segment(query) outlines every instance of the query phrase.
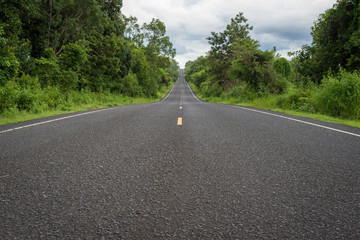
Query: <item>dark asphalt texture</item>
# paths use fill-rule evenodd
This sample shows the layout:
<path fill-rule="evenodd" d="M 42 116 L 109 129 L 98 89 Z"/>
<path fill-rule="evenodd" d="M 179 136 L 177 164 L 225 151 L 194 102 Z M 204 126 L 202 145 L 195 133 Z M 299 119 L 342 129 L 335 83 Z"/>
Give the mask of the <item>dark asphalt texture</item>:
<path fill-rule="evenodd" d="M 43 120 L 0 126 L 0 184 L 1 188 L 0 239 L 360 239 L 360 137 L 350 135 L 273 116 L 225 105 L 200 102 L 193 95 L 185 82 L 181 71 L 180 77 L 169 96 L 163 101 L 154 103 L 112 108 L 102 111 L 6 132 L 4 130 L 44 121 Z M 360 134 L 360 129 L 296 117 L 292 117 L 349 132 Z M 178 117 L 183 117 L 183 126 L 177 126 Z"/>

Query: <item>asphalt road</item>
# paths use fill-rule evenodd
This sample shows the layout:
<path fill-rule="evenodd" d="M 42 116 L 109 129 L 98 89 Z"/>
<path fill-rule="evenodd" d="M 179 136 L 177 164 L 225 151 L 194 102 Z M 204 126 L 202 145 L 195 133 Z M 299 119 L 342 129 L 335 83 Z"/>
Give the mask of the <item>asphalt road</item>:
<path fill-rule="evenodd" d="M 0 239 L 360 239 L 360 129 L 279 114 L 261 110 L 206 103 L 197 100 L 184 80 L 183 73 L 171 92 L 164 100 L 155 103 L 113 108 L 97 111 L 62 116 L 9 125 L 0 126 L 0 184 L 1 188 L 0 229 Z"/>

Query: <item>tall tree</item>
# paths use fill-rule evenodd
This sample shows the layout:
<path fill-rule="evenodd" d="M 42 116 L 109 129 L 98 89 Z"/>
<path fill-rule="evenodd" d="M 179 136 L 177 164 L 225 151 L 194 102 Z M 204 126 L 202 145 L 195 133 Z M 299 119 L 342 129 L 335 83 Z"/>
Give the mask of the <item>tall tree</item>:
<path fill-rule="evenodd" d="M 216 33 L 212 32 L 210 37 L 206 38 L 211 46 L 211 49 L 209 53 L 209 59 L 211 66 L 211 71 L 214 76 L 214 79 L 222 86 L 226 85 L 225 83 L 230 80 L 228 74 L 228 72 L 231 66 L 231 62 L 234 57 L 233 48 L 233 44 L 240 39 L 249 39 L 250 37 L 249 33 L 254 28 L 247 23 L 248 20 L 244 17 L 242 12 L 241 12 L 236 15 L 236 18 L 232 18 L 230 24 L 228 24 L 223 32 Z"/>
<path fill-rule="evenodd" d="M 312 28 L 313 41 L 311 46 L 304 46 L 302 50 L 297 54 L 300 62 L 298 65 L 298 69 L 300 73 L 311 78 L 314 82 L 319 82 L 329 69 L 337 72 L 341 67 L 351 71 L 358 69 L 360 64 L 360 6 L 358 0 L 339 0 L 333 7 L 322 14 L 319 17 Z"/>
<path fill-rule="evenodd" d="M 173 47 L 173 45 L 170 41 L 170 37 L 166 36 L 166 29 L 165 24 L 158 19 L 152 19 L 152 20 L 149 24 L 145 23 L 142 28 L 144 32 L 144 35 L 146 43 L 147 44 L 145 48 L 148 55 L 148 56 L 152 56 L 157 55 L 172 58 L 176 55 L 176 51 Z"/>

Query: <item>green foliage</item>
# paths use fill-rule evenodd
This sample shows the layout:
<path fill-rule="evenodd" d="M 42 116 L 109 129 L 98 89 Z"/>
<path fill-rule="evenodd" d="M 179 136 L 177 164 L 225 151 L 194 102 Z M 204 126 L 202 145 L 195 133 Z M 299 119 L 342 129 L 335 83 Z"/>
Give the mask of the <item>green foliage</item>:
<path fill-rule="evenodd" d="M 39 78 L 39 81 L 42 87 L 45 87 L 49 85 L 57 85 L 59 81 L 60 69 L 58 62 L 58 60 L 55 56 L 53 49 L 49 48 L 44 51 L 44 57 L 38 58 L 40 59 L 35 59 L 35 67 L 33 71 L 33 75 Z"/>
<path fill-rule="evenodd" d="M 185 76 L 186 80 L 190 82 L 200 96 L 210 101 L 232 103 L 250 103 L 250 105 L 296 111 L 303 111 L 313 113 L 318 112 L 332 116 L 360 120 L 360 74 L 358 70 L 360 63 L 360 42 L 359 17 L 360 10 L 359 1 L 339 0 L 335 6 L 321 15 L 313 28 L 313 42 L 311 46 L 305 46 L 297 52 L 291 62 L 274 54 L 276 50 L 270 51 L 262 51 L 258 42 L 250 38 L 249 33 L 252 28 L 247 24 L 247 20 L 241 12 L 231 22 L 223 32 L 213 34 L 208 39 L 211 46 L 210 52 L 204 57 L 186 63 Z M 322 77 L 329 71 L 328 77 Z M 342 70 L 342 67 L 348 71 Z"/>
<path fill-rule="evenodd" d="M 33 78 L 28 75 L 23 75 L 22 77 L 8 82 L 2 87 L 0 87 L 0 113 L 15 111 L 27 110 L 28 111 L 36 106 L 37 100 L 37 95 L 41 89 L 37 78 Z"/>
<path fill-rule="evenodd" d="M 185 76 L 188 81 L 194 83 L 200 90 L 204 96 L 219 96 L 225 93 L 231 92 L 233 88 L 246 84 L 248 88 L 265 93 L 271 92 L 278 93 L 283 92 L 287 85 L 283 81 L 277 80 L 273 67 L 275 55 L 273 51 L 264 51 L 260 50 L 260 44 L 255 40 L 251 39 L 250 34 L 252 28 L 247 22 L 247 20 L 242 13 L 238 13 L 231 21 L 223 32 L 218 33 L 212 32 L 208 40 L 211 46 L 211 50 L 206 57 L 201 57 L 196 60 L 186 64 Z"/>
<path fill-rule="evenodd" d="M 315 111 L 314 110 L 313 104 L 310 99 L 311 95 L 311 91 L 310 91 L 306 89 L 299 88 L 297 89 L 291 89 L 285 93 L 281 95 L 279 95 L 276 99 L 276 106 L 282 109 L 297 110 L 301 110 L 311 112 Z"/>
<path fill-rule="evenodd" d="M 16 57 L 20 64 L 19 71 L 20 72 L 26 74 L 31 74 L 35 67 L 35 60 L 31 55 L 31 51 L 32 47 L 31 43 L 27 40 L 16 48 L 15 53 Z"/>
<path fill-rule="evenodd" d="M 226 30 L 219 33 L 211 32 L 211 36 L 207 38 L 211 47 L 210 55 L 215 58 L 220 59 L 225 59 L 231 55 L 232 49 L 232 45 L 239 39 L 243 39 L 250 38 L 249 34 L 253 27 L 246 23 L 248 21 L 241 12 L 236 15 L 236 17 L 231 19 L 231 23 L 226 26 Z"/>
<path fill-rule="evenodd" d="M 169 37 L 165 36 L 166 32 L 166 28 L 163 22 L 162 22 L 158 19 L 152 19 L 152 21 L 148 24 L 145 23 L 142 28 L 144 32 L 144 36 L 147 43 L 147 45 L 145 49 L 147 56 L 151 56 L 151 57 L 160 55 L 161 56 L 165 56 L 173 58 L 175 56 L 176 52 L 171 42 L 170 41 Z"/>
<path fill-rule="evenodd" d="M 13 81 L 9 81 L 2 87 L 0 87 L 0 112 L 4 113 L 3 112 L 15 109 L 17 109 L 17 105 L 16 103 L 18 95 L 18 85 Z"/>
<path fill-rule="evenodd" d="M 273 82 L 275 78 L 272 67 L 274 57 L 274 53 L 270 51 L 261 51 L 259 48 L 260 46 L 258 42 L 249 38 L 245 38 L 243 39 L 238 39 L 233 45 L 233 51 L 236 58 L 231 62 L 230 73 L 233 77 L 248 84 L 256 90 L 257 90 L 263 85 L 269 85 L 269 83 Z"/>
<path fill-rule="evenodd" d="M 8 41 L 9 40 L 4 37 L 3 38 L 4 32 L 1 26 L 0 27 L 0 86 L 2 86 L 16 77 L 17 77 L 19 70 L 20 64 L 17 59 L 14 52 L 13 48 L 9 47 L 8 45 Z"/>
<path fill-rule="evenodd" d="M 158 74 L 161 80 L 161 83 L 166 84 L 168 84 L 170 80 L 170 79 L 167 72 L 162 68 L 158 68 Z"/>
<path fill-rule="evenodd" d="M 206 81 L 207 77 L 207 74 L 205 70 L 203 69 L 198 72 L 196 72 L 192 75 L 191 76 L 191 82 L 193 82 L 196 86 L 200 87 L 201 84 Z"/>
<path fill-rule="evenodd" d="M 333 116 L 345 118 L 350 118 L 358 120 L 360 119 L 360 73 L 357 71 L 350 73 L 342 70 L 336 75 L 330 75 L 324 78 L 322 82 L 323 82 L 321 87 L 314 97 L 315 105 L 319 112 Z"/>
<path fill-rule="evenodd" d="M 141 32 L 141 28 L 136 17 L 133 16 L 127 17 L 126 16 L 122 15 L 122 21 L 124 22 L 125 28 L 124 35 L 126 39 L 137 47 L 142 47 L 144 43 L 144 34 Z"/>
<path fill-rule="evenodd" d="M 172 60 L 170 65 L 166 70 L 168 73 L 168 75 L 171 81 L 176 82 L 178 80 L 179 76 L 179 65 L 177 61 L 173 60 Z"/>
<path fill-rule="evenodd" d="M 121 13 L 122 0 L 99 1 L 95 0 L 63 1 L 43 1 L 39 0 L 27 1 L 0 1 L 0 113 L 4 115 L 22 112 L 39 112 L 55 109 L 65 110 L 77 104 L 86 104 L 94 101 L 98 98 L 118 99 L 112 98 L 110 94 L 126 96 L 141 96 L 154 97 L 178 78 L 178 65 L 173 59 L 176 52 L 166 33 L 166 27 L 160 20 L 154 19 L 149 23 L 140 27 L 135 17 L 128 18 Z"/>
<path fill-rule="evenodd" d="M 251 89 L 245 85 L 238 85 L 240 86 L 233 87 L 229 93 L 228 96 L 228 98 L 236 98 L 238 102 L 239 101 L 242 102 L 247 102 L 251 101 L 255 99 L 257 94 Z"/>
<path fill-rule="evenodd" d="M 253 27 L 246 23 L 248 21 L 241 12 L 236 15 L 236 17 L 231 19 L 231 23 L 226 26 L 226 30 L 222 32 L 218 33 L 212 32 L 210 37 L 206 38 L 211 46 L 211 49 L 209 53 L 208 59 L 210 67 L 209 70 L 213 76 L 217 78 L 221 86 L 226 86 L 230 80 L 228 73 L 232 63 L 231 61 L 234 60 L 233 51 L 233 46 L 237 41 L 250 38 L 249 34 Z"/>
<path fill-rule="evenodd" d="M 283 77 L 275 77 L 275 79 L 269 83 L 268 88 L 269 88 L 269 92 L 273 94 L 280 94 L 286 91 L 288 87 L 289 83 L 288 79 Z"/>
<path fill-rule="evenodd" d="M 156 90 L 152 84 L 151 86 L 151 82 L 150 67 L 149 62 L 148 62 L 143 49 L 134 49 L 132 53 L 133 53 L 132 64 L 132 72 L 137 75 L 138 82 L 140 86 L 139 92 L 140 94 L 144 94 L 146 96 L 152 96 L 156 94 Z"/>
<path fill-rule="evenodd" d="M 274 70 L 282 76 L 282 77 L 289 78 L 291 74 L 291 67 L 290 62 L 286 59 L 282 57 L 281 58 L 277 58 L 274 62 Z"/>
<path fill-rule="evenodd" d="M 130 96 L 134 96 L 138 95 L 139 91 L 139 85 L 137 77 L 135 73 L 130 72 L 129 74 L 125 76 L 122 80 L 123 84 L 123 92 L 127 94 L 126 95 Z"/>
<path fill-rule="evenodd" d="M 204 82 L 203 81 L 200 85 L 201 92 L 204 97 L 219 97 L 222 93 L 223 92 L 221 88 L 217 82 L 212 79 L 209 79 Z"/>
<path fill-rule="evenodd" d="M 65 70 L 70 70 L 75 72 L 79 72 L 81 68 L 87 61 L 87 50 L 85 46 L 77 43 L 69 43 L 63 47 L 63 51 L 60 55 L 59 60 L 60 67 Z"/>
<path fill-rule="evenodd" d="M 194 61 L 190 61 L 186 63 L 185 70 L 185 76 L 186 80 L 193 83 L 198 87 L 204 82 L 205 82 L 208 77 L 208 72 L 209 66 L 208 59 L 204 57 L 200 57 Z"/>
<path fill-rule="evenodd" d="M 124 38 L 118 38 L 115 34 L 111 34 L 111 35 L 100 38 L 95 38 L 90 42 L 90 46 L 91 50 L 89 54 L 89 65 L 87 70 L 89 78 L 89 86 L 92 90 L 96 92 L 100 92 L 106 89 L 110 89 L 110 91 L 121 91 L 121 78 L 125 77 L 129 72 L 131 68 L 132 60 L 132 53 L 131 49 L 129 45 Z"/>
<path fill-rule="evenodd" d="M 320 84 L 320 81 L 325 74 L 330 70 L 337 72 L 342 68 L 352 71 L 357 70 L 360 64 L 360 16 L 359 18 L 360 8 L 359 1 L 345 0 L 339 0 L 335 6 L 319 16 L 312 29 L 313 42 L 312 42 L 311 46 L 305 46 L 295 54 L 298 61 L 296 65 L 296 70 L 302 75 L 309 78 L 314 82 Z"/>

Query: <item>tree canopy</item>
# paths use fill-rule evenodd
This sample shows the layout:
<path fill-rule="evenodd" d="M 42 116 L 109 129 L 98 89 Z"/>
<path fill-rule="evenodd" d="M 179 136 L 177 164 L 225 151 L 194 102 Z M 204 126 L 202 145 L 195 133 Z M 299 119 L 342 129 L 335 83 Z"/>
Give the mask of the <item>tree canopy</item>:
<path fill-rule="evenodd" d="M 153 20 L 140 26 L 135 17 L 122 15 L 121 9 L 123 4 L 122 0 L 41 0 L 27 1 L 15 0 L 11 1 L 0 0 L 0 87 L 6 88 L 11 86 L 21 91 L 19 82 L 24 83 L 23 78 L 40 83 L 31 86 L 40 86 L 40 91 L 45 91 L 48 87 L 57 88 L 64 96 L 70 91 L 112 92 L 132 96 L 155 96 L 161 87 L 172 81 L 176 81 L 178 64 L 173 60 L 176 52 L 166 32 L 165 24 L 158 19 Z M 1 102 L 4 98 L 0 98 L 0 113 L 4 108 Z"/>
<path fill-rule="evenodd" d="M 359 68 L 360 64 L 360 8 L 359 1 L 349 0 L 338 0 L 334 7 L 321 14 L 312 28 L 312 32 L 313 40 L 311 46 L 305 46 L 296 54 L 299 61 L 298 67 L 298 71 L 305 76 L 309 77 L 313 81 L 319 83 L 323 76 L 330 70 L 337 72 L 341 68 L 353 71 Z"/>

